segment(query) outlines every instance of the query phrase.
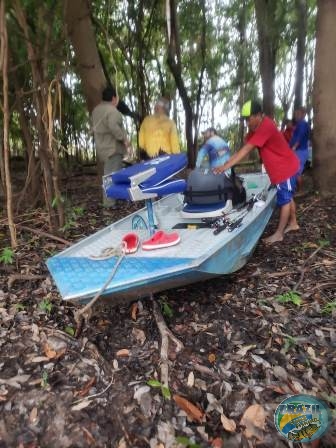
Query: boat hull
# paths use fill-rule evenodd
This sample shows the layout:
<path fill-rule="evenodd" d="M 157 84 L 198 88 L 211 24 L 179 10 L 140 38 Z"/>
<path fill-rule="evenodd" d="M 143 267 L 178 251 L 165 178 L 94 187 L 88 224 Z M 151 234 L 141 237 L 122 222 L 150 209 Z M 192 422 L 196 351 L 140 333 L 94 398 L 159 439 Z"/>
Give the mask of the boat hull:
<path fill-rule="evenodd" d="M 241 226 L 231 232 L 225 230 L 218 235 L 213 235 L 213 229 L 205 228 L 194 230 L 187 228 L 179 231 L 182 243 L 174 247 L 149 251 L 139 250 L 136 254 L 124 257 L 113 278 L 102 293 L 102 297 L 114 305 L 137 299 L 172 288 L 177 288 L 218 276 L 230 274 L 242 268 L 251 256 L 272 214 L 275 203 L 275 191 L 270 191 L 262 206 L 247 213 Z M 64 300 L 71 300 L 84 303 L 90 300 L 105 284 L 118 260 L 115 256 L 105 260 L 92 260 L 87 256 L 94 251 L 98 251 L 109 243 L 116 244 L 130 227 L 134 214 L 85 239 L 47 261 L 47 265 L 59 289 Z M 161 228 L 164 224 L 168 231 L 185 221 L 178 216 L 183 202 L 181 195 L 172 195 L 153 204 Z M 252 184 L 259 187 L 252 189 L 254 194 L 263 190 L 269 185 L 269 180 L 263 175 L 254 175 Z M 136 230 L 141 240 L 148 238 L 148 230 Z M 147 212 L 143 209 L 137 213 L 145 219 Z M 197 225 L 198 219 L 192 221 Z"/>

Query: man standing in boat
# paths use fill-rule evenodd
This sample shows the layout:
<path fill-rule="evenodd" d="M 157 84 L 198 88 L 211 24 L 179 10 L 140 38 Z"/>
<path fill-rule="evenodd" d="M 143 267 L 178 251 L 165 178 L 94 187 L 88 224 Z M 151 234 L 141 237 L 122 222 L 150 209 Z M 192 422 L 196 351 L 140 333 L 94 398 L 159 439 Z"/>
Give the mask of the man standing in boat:
<path fill-rule="evenodd" d="M 260 157 L 272 183 L 276 185 L 277 189 L 277 204 L 280 208 L 280 217 L 277 229 L 274 234 L 264 240 L 265 243 L 272 244 L 282 240 L 286 232 L 299 229 L 296 217 L 296 207 L 293 197 L 297 181 L 297 176 L 300 165 L 299 159 L 289 147 L 284 137 L 277 128 L 273 120 L 263 114 L 262 108 L 260 103 L 252 100 L 246 102 L 243 106 L 241 115 L 246 121 L 248 126 L 249 132 L 247 136 L 245 145 L 238 151 L 225 163 L 221 166 L 214 168 L 213 171 L 216 174 L 222 173 L 237 164 L 249 154 L 254 148 L 258 149 Z"/>

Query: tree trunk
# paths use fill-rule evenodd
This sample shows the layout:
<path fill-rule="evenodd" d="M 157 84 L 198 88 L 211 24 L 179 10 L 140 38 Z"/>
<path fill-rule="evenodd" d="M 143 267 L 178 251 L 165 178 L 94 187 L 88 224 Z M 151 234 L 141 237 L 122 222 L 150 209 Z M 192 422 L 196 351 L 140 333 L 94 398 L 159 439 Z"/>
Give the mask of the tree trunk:
<path fill-rule="evenodd" d="M 44 48 L 37 44 L 34 45 L 29 33 L 29 27 L 25 11 L 22 6 L 19 0 L 14 0 L 13 5 L 17 21 L 20 26 L 25 37 L 25 41 L 27 48 L 27 52 L 31 66 L 32 79 L 36 126 L 38 139 L 38 153 L 41 163 L 43 178 L 43 188 L 46 206 L 48 211 L 49 225 L 52 232 L 60 228 L 64 223 L 64 212 L 63 207 L 59 193 L 60 189 L 56 185 L 58 177 L 57 170 L 58 148 L 53 149 L 51 142 L 53 134 L 50 122 L 52 119 L 49 114 L 50 107 L 48 107 L 48 90 L 47 67 L 49 43 L 47 39 L 44 43 Z M 47 22 L 47 34 L 51 29 L 51 25 Z M 57 211 L 52 205 L 56 203 Z"/>
<path fill-rule="evenodd" d="M 24 106 L 20 89 L 20 85 L 15 71 L 13 71 L 12 75 L 15 91 L 16 100 L 15 102 L 22 135 L 22 140 L 26 148 L 28 162 L 27 163 L 27 170 L 25 184 L 16 202 L 16 212 L 19 211 L 22 201 L 26 200 L 28 204 L 33 204 L 39 200 L 40 192 L 41 178 L 40 165 L 35 158 L 32 133 L 30 123 Z"/>
<path fill-rule="evenodd" d="M 102 90 L 109 84 L 111 84 L 110 80 L 105 75 L 100 55 L 97 46 L 94 27 L 92 21 L 90 8 L 91 0 L 64 0 L 64 12 L 68 35 L 74 49 L 75 55 L 77 62 L 77 69 L 81 82 L 89 113 L 91 114 L 92 110 L 101 100 Z M 124 102 L 125 101 L 119 100 L 118 108 L 122 114 L 137 118 L 137 114 L 133 113 Z"/>
<path fill-rule="evenodd" d="M 1 43 L 1 55 L 3 86 L 3 141 L 4 163 L 6 194 L 7 216 L 11 242 L 11 246 L 13 249 L 17 247 L 16 231 L 13 216 L 12 192 L 11 179 L 9 160 L 10 156 L 9 139 L 9 117 L 10 115 L 8 101 L 8 37 L 5 11 L 6 7 L 5 0 L 1 0 L 0 7 L 0 21 Z"/>
<path fill-rule="evenodd" d="M 90 14 L 89 4 L 89 0 L 65 0 L 65 19 L 67 27 L 67 31 L 71 42 L 73 46 L 77 63 L 77 68 L 79 76 L 82 82 L 82 86 L 89 112 L 101 101 L 101 93 L 107 82 L 105 77 L 97 48 L 95 35 Z"/>
<path fill-rule="evenodd" d="M 185 131 L 187 144 L 188 164 L 191 168 L 195 166 L 196 158 L 198 124 L 198 119 L 201 97 L 201 93 L 203 86 L 203 77 L 205 69 L 205 38 L 206 28 L 205 5 L 205 1 L 202 0 L 200 6 L 202 13 L 202 26 L 199 49 L 202 62 L 198 82 L 198 87 L 196 95 L 195 113 L 194 114 L 192 101 L 188 94 L 182 75 L 181 47 L 177 14 L 177 6 L 175 0 L 167 0 L 169 4 L 168 7 L 169 17 L 167 17 L 168 51 L 167 63 L 172 73 L 184 107 L 185 115 Z"/>
<path fill-rule="evenodd" d="M 240 112 L 245 101 L 246 101 L 245 97 L 246 71 L 246 0 L 243 0 L 239 9 L 238 25 L 237 30 L 239 33 L 239 37 L 240 51 L 238 61 L 237 73 L 237 77 L 239 88 L 238 107 Z M 244 121 L 240 119 L 239 123 L 238 140 L 238 146 L 241 147 L 243 146 L 244 138 Z"/>
<path fill-rule="evenodd" d="M 276 52 L 275 38 L 276 32 L 275 16 L 276 8 L 276 0 L 255 0 L 255 9 L 258 35 L 259 57 L 259 64 L 262 82 L 263 98 L 263 108 L 265 113 L 270 117 L 274 117 L 274 101 L 275 95 L 274 88 L 275 74 Z"/>
<path fill-rule="evenodd" d="M 295 87 L 294 110 L 303 105 L 303 87 L 304 75 L 305 53 L 306 44 L 307 24 L 307 0 L 297 0 L 295 1 L 297 16 L 297 42 L 296 65 Z"/>
<path fill-rule="evenodd" d="M 313 96 L 314 118 L 314 142 L 313 149 L 314 181 L 317 189 L 323 196 L 334 195 L 336 192 L 336 165 L 335 161 L 336 153 L 336 92 L 335 85 L 336 59 L 334 56 L 336 45 L 336 2 L 333 0 L 318 0 L 317 26 L 316 35 L 315 75 Z"/>

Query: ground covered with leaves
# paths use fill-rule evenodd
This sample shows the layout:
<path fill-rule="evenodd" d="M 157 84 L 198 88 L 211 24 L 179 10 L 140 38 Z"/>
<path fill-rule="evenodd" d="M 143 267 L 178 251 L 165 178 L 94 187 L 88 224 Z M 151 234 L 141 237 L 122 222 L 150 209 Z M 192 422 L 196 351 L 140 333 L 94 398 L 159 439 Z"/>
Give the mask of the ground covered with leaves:
<path fill-rule="evenodd" d="M 65 243 L 42 232 L 48 232 L 45 214 L 40 209 L 17 219 L 19 246 L 15 253 L 3 249 L 9 242 L 5 219 L 1 219 L 0 306 L 0 447 L 38 448 L 103 447 L 133 448 L 208 447 L 292 447 L 275 429 L 273 415 L 276 406 L 289 395 L 304 393 L 324 398 L 334 413 L 336 402 L 336 333 L 334 324 L 336 312 L 336 233 L 335 218 L 336 200 L 323 200 L 311 191 L 297 199 L 300 231 L 287 234 L 284 242 L 269 247 L 260 242 L 252 259 L 243 269 L 233 275 L 158 294 L 156 298 L 168 327 L 181 342 L 180 351 L 170 340 L 169 351 L 169 388 L 163 387 L 160 376 L 160 354 L 161 338 L 151 301 L 146 299 L 112 308 L 98 302 L 90 321 L 76 338 L 74 313 L 78 306 L 62 302 L 46 268 L 45 259 L 66 247 Z M 62 239 L 73 242 L 92 233 L 133 210 L 135 205 L 128 205 L 110 217 L 103 216 L 99 201 L 99 184 L 89 177 L 72 178 L 67 185 L 68 213 Z M 330 430 L 314 447 L 336 447 L 336 430 L 333 424 Z M 274 230 L 278 216 L 276 211 L 266 230 L 266 235 Z"/>

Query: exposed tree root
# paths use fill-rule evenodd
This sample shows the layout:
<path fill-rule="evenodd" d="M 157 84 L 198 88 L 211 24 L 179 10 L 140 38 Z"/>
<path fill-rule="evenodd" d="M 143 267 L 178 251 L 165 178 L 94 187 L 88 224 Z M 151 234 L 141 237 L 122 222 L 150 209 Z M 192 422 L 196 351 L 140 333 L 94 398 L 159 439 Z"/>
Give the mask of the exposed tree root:
<path fill-rule="evenodd" d="M 169 373 L 169 363 L 168 356 L 169 342 L 169 338 L 176 346 L 176 352 L 181 351 L 184 347 L 183 343 L 177 338 L 174 335 L 168 327 L 163 317 L 159 306 L 152 296 L 153 310 L 154 317 L 161 335 L 161 348 L 160 352 L 161 362 L 161 383 L 168 387 Z"/>

